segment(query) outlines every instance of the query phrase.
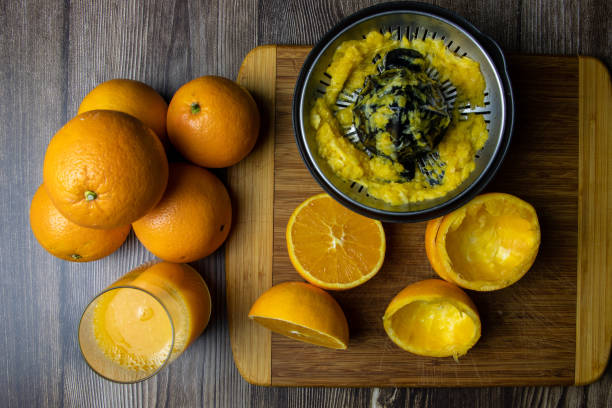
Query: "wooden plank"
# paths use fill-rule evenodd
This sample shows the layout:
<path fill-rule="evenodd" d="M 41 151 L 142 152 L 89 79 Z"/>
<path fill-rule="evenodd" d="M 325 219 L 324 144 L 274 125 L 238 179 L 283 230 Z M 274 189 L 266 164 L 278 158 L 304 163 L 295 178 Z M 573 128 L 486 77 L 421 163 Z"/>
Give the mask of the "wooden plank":
<path fill-rule="evenodd" d="M 578 283 L 576 358 L 575 383 L 581 385 L 595 381 L 602 375 L 608 362 L 612 340 L 612 165 L 609 161 L 612 157 L 612 87 L 607 69 L 600 61 L 589 57 L 579 57 L 580 81 L 579 95 L 580 99 L 580 152 L 579 219 Z"/>
<path fill-rule="evenodd" d="M 274 182 L 275 96 L 276 72 L 276 46 L 262 46 L 254 49 L 247 55 L 238 75 L 238 82 L 249 90 L 257 101 L 262 120 L 262 126 L 257 144 L 248 157 L 228 170 L 228 183 L 234 207 L 233 230 L 226 245 L 227 299 L 230 335 L 235 362 L 240 373 L 248 381 L 255 384 L 266 385 L 271 384 L 270 359 L 271 348 L 269 331 L 251 322 L 247 316 L 250 308 L 259 295 L 272 286 L 272 217 Z"/>
<path fill-rule="evenodd" d="M 48 141 L 66 120 L 65 100 L 67 91 L 64 81 L 69 68 L 65 62 L 66 48 L 63 43 L 68 15 L 61 2 L 50 1 L 43 3 L 4 3 L 0 5 L 0 96 L 2 102 L 0 109 L 0 222 L 2 226 L 0 244 L 0 268 L 2 275 L 0 287 L 0 351 L 4 359 L 0 371 L 0 404 L 7 407 L 32 406 L 61 406 L 64 392 L 64 363 L 69 350 L 65 340 L 68 336 L 63 298 L 66 294 L 63 288 L 65 272 L 61 261 L 48 254 L 38 243 L 31 232 L 28 213 L 31 199 L 42 180 L 42 162 Z"/>

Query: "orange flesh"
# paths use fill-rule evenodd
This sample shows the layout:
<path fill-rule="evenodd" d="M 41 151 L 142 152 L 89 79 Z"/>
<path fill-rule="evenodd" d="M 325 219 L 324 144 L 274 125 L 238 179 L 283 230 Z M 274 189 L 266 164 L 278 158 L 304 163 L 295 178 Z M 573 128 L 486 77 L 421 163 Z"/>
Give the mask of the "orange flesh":
<path fill-rule="evenodd" d="M 534 227 L 537 223 L 532 213 L 521 207 L 507 203 L 502 200 L 495 200 L 480 205 L 468 207 L 464 214 L 452 223 L 446 236 L 446 249 L 454 270 L 466 280 L 492 281 L 512 281 L 520 269 L 527 263 L 531 262 L 539 244 L 538 233 Z"/>
<path fill-rule="evenodd" d="M 370 273 L 380 260 L 381 235 L 379 227 L 371 222 L 363 222 L 362 217 L 343 208 L 339 210 L 336 201 L 329 199 L 311 203 L 301 210 L 297 217 L 291 230 L 291 240 L 296 258 L 305 270 L 315 277 L 326 282 L 343 283 L 355 282 Z"/>
<path fill-rule="evenodd" d="M 450 302 L 442 301 L 421 301 L 412 302 L 395 312 L 391 318 L 391 326 L 397 338 L 401 339 L 407 349 L 415 349 L 421 351 L 426 355 L 463 355 L 473 344 L 477 328 L 473 319 Z"/>
<path fill-rule="evenodd" d="M 163 364 L 170 350 L 172 342 L 172 328 L 169 317 L 159 302 L 143 292 L 127 288 L 107 293 L 96 307 L 94 322 L 94 329 L 98 345 L 108 357 L 119 365 L 137 370 L 149 371 L 154 370 Z"/>
<path fill-rule="evenodd" d="M 249 313 L 249 318 L 273 331 L 291 338 L 326 347 L 337 349 L 346 349 L 349 339 L 349 332 L 347 320 L 340 306 L 330 294 L 315 286 L 304 282 L 285 282 L 274 286 L 266 291 L 255 301 Z"/>
<path fill-rule="evenodd" d="M 276 333 L 301 341 L 325 347 L 337 349 L 347 349 L 346 345 L 330 336 L 304 326 L 298 325 L 294 323 L 278 319 L 254 316 L 251 318 L 258 323 Z"/>

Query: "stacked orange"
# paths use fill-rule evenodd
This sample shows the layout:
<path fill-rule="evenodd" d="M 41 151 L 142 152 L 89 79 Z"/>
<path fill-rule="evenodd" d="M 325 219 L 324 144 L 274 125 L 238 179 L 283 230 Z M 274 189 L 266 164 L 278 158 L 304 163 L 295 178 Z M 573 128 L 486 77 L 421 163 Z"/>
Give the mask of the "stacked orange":
<path fill-rule="evenodd" d="M 166 124 L 169 141 L 179 152 L 194 164 L 178 163 L 170 165 L 170 176 L 167 190 L 158 205 L 143 217 L 132 223 L 135 234 L 144 246 L 156 256 L 170 262 L 191 262 L 210 255 L 221 246 L 227 237 L 231 228 L 232 210 L 230 197 L 224 185 L 213 173 L 199 166 L 215 168 L 231 166 L 244 158 L 253 148 L 259 132 L 259 115 L 257 107 L 248 91 L 228 79 L 212 76 L 206 76 L 190 81 L 177 90 L 168 107 Z"/>
<path fill-rule="evenodd" d="M 79 262 L 86 262 L 96 260 L 106 256 L 118 249 L 126 239 L 130 230 L 130 225 L 105 230 L 82 227 L 69 220 L 58 211 L 51 201 L 43 185 L 41 185 L 37 190 L 32 200 L 30 211 L 30 221 L 32 230 L 36 238 L 42 247 L 53 255 L 65 260 Z"/>

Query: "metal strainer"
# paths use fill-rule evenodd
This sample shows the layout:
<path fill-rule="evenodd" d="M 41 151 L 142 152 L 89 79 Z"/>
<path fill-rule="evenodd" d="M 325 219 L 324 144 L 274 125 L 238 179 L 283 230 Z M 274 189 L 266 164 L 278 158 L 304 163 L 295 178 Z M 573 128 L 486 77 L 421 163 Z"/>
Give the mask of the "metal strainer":
<path fill-rule="evenodd" d="M 313 176 L 332 197 L 352 210 L 369 217 L 391 222 L 414 222 L 427 220 L 443 215 L 464 204 L 481 191 L 492 178 L 500 166 L 510 143 L 514 120 L 514 101 L 505 59 L 499 46 L 489 37 L 483 34 L 469 22 L 447 10 L 427 4 L 410 2 L 392 2 L 378 5 L 364 9 L 344 19 L 323 37 L 306 58 L 296 84 L 293 106 L 293 122 L 298 148 L 306 165 Z M 333 172 L 324 158 L 319 155 L 314 130 L 310 124 L 309 115 L 314 102 L 322 95 L 329 84 L 329 76 L 326 71 L 331 62 L 335 50 L 343 41 L 360 39 L 373 30 L 383 33 L 389 32 L 395 37 L 442 39 L 450 51 L 478 62 L 486 83 L 485 107 L 459 106 L 460 120 L 470 115 L 483 115 L 489 132 L 489 137 L 483 149 L 477 153 L 475 160 L 476 168 L 465 181 L 454 190 L 439 198 L 413 203 L 394 206 L 367 194 L 367 189 L 355 182 L 343 180 Z M 444 90 L 446 99 L 454 104 L 454 86 L 446 84 Z M 348 130 L 347 138 L 352 137 Z"/>

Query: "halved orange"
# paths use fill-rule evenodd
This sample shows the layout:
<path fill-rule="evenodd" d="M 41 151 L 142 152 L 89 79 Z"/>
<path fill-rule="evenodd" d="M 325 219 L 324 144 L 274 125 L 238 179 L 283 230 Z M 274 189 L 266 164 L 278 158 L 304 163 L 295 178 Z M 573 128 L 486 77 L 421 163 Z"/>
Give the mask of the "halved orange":
<path fill-rule="evenodd" d="M 481 333 L 481 323 L 476 307 L 469 297 L 459 288 L 453 284 L 436 278 L 417 282 L 406 287 L 394 297 L 388 306 L 383 317 L 383 326 L 390 339 L 401 348 L 414 354 L 435 357 L 445 357 L 452 356 L 456 358 L 464 354 L 477 343 Z"/>
<path fill-rule="evenodd" d="M 262 294 L 253 305 L 249 313 L 251 319 L 272 331 L 297 340 L 325 347 L 336 349 L 347 349 L 349 337 L 348 324 L 345 316 L 339 305 L 330 294 L 312 285 L 302 282 L 286 282 L 274 286 Z"/>
<path fill-rule="evenodd" d="M 323 193 L 309 198 L 298 206 L 290 217 L 286 231 L 286 241 L 290 259 L 294 267 L 303 278 L 312 284 L 326 289 L 343 290 L 355 287 L 372 278 L 380 269 L 384 260 L 386 244 L 384 231 L 381 222 L 354 213 L 338 203 L 327 194 Z"/>
<path fill-rule="evenodd" d="M 504 288 L 518 281 L 530 268 L 534 262 L 540 245 L 540 227 L 535 209 L 528 203 L 513 195 L 502 193 L 489 193 L 478 196 L 464 206 L 440 218 L 429 221 L 425 235 L 426 252 L 432 266 L 439 276 L 464 288 L 481 291 L 489 291 Z"/>

